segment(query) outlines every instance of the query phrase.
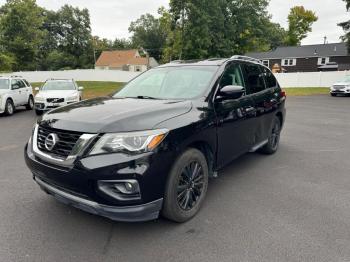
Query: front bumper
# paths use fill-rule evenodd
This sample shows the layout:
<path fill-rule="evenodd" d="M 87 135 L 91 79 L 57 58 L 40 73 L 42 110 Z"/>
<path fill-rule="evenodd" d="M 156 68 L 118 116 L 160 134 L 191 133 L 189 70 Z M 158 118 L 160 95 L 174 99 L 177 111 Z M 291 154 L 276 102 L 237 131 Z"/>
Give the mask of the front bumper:
<path fill-rule="evenodd" d="M 136 222 L 152 220 L 157 219 L 159 215 L 159 211 L 161 210 L 163 200 L 161 199 L 142 205 L 130 206 L 119 207 L 103 205 L 99 204 L 96 202 L 85 199 L 63 191 L 50 185 L 39 178 L 34 176 L 34 179 L 41 188 L 41 189 L 54 197 L 59 201 L 63 203 L 77 208 L 89 213 L 106 217 L 113 220 L 127 222 Z"/>
<path fill-rule="evenodd" d="M 77 158 L 71 167 L 56 165 L 45 161 L 33 152 L 33 148 L 31 139 L 25 149 L 25 160 L 27 165 L 31 171 L 35 180 L 43 190 L 49 193 L 62 202 L 94 214 L 100 215 L 114 220 L 123 221 L 144 221 L 156 219 L 159 215 L 162 205 L 167 177 L 175 157 L 172 152 L 168 150 L 158 153 L 149 153 L 135 156 L 120 154 L 111 154 Z M 140 189 L 140 199 L 120 199 L 114 198 L 102 191 L 99 187 L 99 181 L 121 181 L 133 179 L 138 182 Z"/>
<path fill-rule="evenodd" d="M 66 106 L 70 104 L 78 102 L 79 101 L 72 101 L 59 103 L 55 103 L 39 102 L 36 101 L 34 105 L 35 109 L 38 110 L 43 111 L 47 111 L 58 108 L 64 106 Z"/>
<path fill-rule="evenodd" d="M 332 94 L 350 94 L 350 89 L 346 88 L 347 89 L 331 89 L 330 92 Z"/>

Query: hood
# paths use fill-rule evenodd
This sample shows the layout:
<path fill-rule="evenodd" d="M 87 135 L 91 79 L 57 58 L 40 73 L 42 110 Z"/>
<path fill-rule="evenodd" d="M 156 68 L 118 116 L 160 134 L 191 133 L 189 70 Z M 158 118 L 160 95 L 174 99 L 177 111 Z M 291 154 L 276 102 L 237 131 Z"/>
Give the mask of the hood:
<path fill-rule="evenodd" d="M 350 82 L 338 82 L 334 84 L 332 85 L 334 86 L 350 86 Z"/>
<path fill-rule="evenodd" d="M 151 130 L 159 123 L 186 113 L 190 111 L 192 107 L 192 103 L 188 101 L 150 100 L 146 99 L 135 99 L 129 98 L 123 99 L 106 97 L 87 100 L 53 110 L 46 114 L 42 117 L 41 124 L 54 128 L 89 133 L 100 133 L 123 132 L 147 130 Z"/>
<path fill-rule="evenodd" d="M 39 93 L 35 96 L 39 97 L 46 98 L 64 98 L 72 96 L 77 95 L 78 91 L 76 90 L 49 90 L 47 91 L 39 91 Z"/>

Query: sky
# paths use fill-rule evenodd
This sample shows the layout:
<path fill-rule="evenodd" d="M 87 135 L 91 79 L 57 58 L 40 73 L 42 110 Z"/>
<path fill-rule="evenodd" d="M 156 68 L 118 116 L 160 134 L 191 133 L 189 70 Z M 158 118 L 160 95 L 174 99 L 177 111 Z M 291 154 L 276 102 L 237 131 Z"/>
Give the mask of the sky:
<path fill-rule="evenodd" d="M 130 36 L 128 30 L 131 21 L 135 20 L 145 13 L 151 13 L 156 15 L 157 11 L 160 6 L 168 6 L 169 0 L 92 0 L 88 1 L 84 0 L 37 0 L 38 4 L 48 9 L 55 10 L 59 9 L 63 4 L 68 4 L 82 8 L 88 8 L 90 12 L 93 34 L 101 37 L 110 39 L 121 38 L 126 38 Z M 345 4 L 342 0 L 270 0 L 269 12 L 272 16 L 272 20 L 279 23 L 284 27 L 288 26 L 287 17 L 291 7 L 298 5 L 302 5 L 306 8 L 315 11 L 319 19 L 313 26 L 313 32 L 304 40 L 302 44 L 318 44 L 323 43 L 323 39 L 326 35 L 329 43 L 340 42 L 339 38 L 343 33 L 342 29 L 336 25 L 340 22 L 350 20 L 350 13 L 346 13 Z M 6 3 L 5 0 L 0 0 L 0 4 Z"/>

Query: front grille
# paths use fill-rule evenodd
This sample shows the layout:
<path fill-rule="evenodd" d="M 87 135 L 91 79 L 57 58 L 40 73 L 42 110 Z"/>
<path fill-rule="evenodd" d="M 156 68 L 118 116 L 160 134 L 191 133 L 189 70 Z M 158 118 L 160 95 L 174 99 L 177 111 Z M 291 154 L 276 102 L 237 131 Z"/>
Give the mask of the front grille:
<path fill-rule="evenodd" d="M 82 134 L 83 133 L 60 130 L 50 128 L 39 126 L 38 131 L 37 144 L 39 149 L 44 152 L 57 156 L 61 158 L 65 158 L 70 155 L 71 152 L 78 140 Z M 46 148 L 45 145 L 45 140 L 49 134 L 56 134 L 58 137 L 58 141 L 57 143 L 51 151 Z"/>
<path fill-rule="evenodd" d="M 63 103 L 64 102 L 64 98 L 48 98 L 47 101 L 49 103 Z"/>
<path fill-rule="evenodd" d="M 345 88 L 345 86 L 343 85 L 334 85 L 333 88 L 335 90 L 340 90 Z"/>

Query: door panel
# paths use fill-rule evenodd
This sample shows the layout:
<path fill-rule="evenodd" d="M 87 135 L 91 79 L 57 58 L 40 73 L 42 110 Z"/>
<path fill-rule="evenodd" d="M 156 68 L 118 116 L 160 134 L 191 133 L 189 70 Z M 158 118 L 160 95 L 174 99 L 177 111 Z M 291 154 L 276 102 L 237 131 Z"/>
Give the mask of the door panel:
<path fill-rule="evenodd" d="M 230 162 L 242 154 L 250 150 L 254 143 L 254 127 L 255 109 L 252 97 L 244 95 L 244 96 L 238 99 L 231 99 L 217 100 L 215 103 L 215 108 L 217 116 L 218 148 L 218 154 L 217 159 L 218 167 L 222 167 Z M 242 85 L 244 88 L 244 81 L 239 63 L 233 63 L 227 67 L 221 79 L 219 86 L 219 90 L 228 85 Z"/>
<path fill-rule="evenodd" d="M 15 106 L 16 106 L 20 105 L 21 97 L 20 90 L 20 86 L 17 80 L 13 79 L 12 81 L 11 79 L 11 97 L 13 100 Z"/>

